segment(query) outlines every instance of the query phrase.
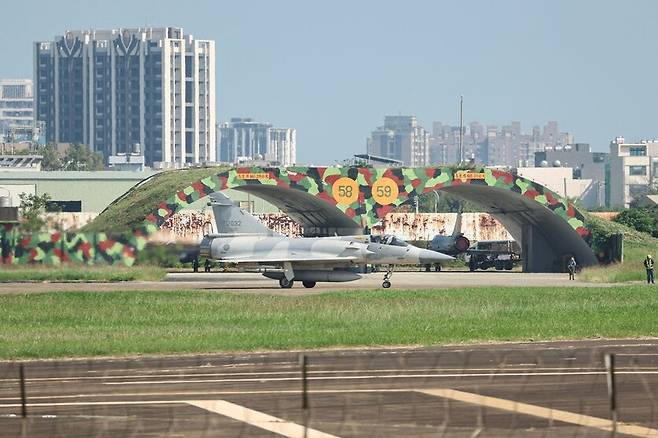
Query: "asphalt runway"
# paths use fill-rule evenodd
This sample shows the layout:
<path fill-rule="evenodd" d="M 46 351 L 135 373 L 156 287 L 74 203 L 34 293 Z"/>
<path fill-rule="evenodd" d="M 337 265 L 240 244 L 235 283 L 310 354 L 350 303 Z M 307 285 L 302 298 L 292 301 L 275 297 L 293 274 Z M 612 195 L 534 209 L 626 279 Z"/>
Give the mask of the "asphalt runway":
<path fill-rule="evenodd" d="M 93 282 L 79 282 L 57 283 L 42 282 L 26 283 L 0 283 L 0 294 L 15 293 L 70 291 L 129 291 L 138 290 L 153 291 L 176 290 L 233 291 L 248 293 L 269 293 L 289 295 L 304 295 L 339 290 L 368 290 L 381 288 L 384 272 L 365 274 L 361 280 L 342 283 L 319 283 L 312 289 L 305 289 L 300 282 L 295 282 L 293 289 L 280 289 L 277 281 L 266 278 L 257 273 L 169 273 L 163 281 L 138 281 L 109 283 Z M 478 271 L 474 272 L 451 271 L 441 272 L 407 272 L 394 272 L 391 280 L 393 289 L 403 290 L 422 289 L 435 289 L 461 287 L 509 286 L 540 287 L 598 287 L 607 285 L 568 280 L 568 274 L 554 273 L 535 273 Z"/>
<path fill-rule="evenodd" d="M 610 437 L 612 425 L 603 354 L 615 353 L 618 420 L 616 427 L 619 436 L 658 437 L 658 340 L 616 340 L 502 344 L 432 348 L 328 351 L 307 352 L 307 409 L 303 409 L 302 376 L 298 352 L 28 362 L 25 366 L 27 403 L 27 417 L 22 420 L 17 364 L 0 362 L 0 434 L 8 436 L 52 437 L 121 436 L 142 437 L 165 436 L 187 437 L 216 436 L 245 437 L 285 436 L 290 437 L 371 437 L 376 436 L 523 437 Z"/>

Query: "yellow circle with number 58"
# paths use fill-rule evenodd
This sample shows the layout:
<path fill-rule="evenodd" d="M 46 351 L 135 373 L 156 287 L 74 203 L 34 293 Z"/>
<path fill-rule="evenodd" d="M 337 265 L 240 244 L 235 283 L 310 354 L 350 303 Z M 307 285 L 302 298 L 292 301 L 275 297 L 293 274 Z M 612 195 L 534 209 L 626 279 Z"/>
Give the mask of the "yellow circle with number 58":
<path fill-rule="evenodd" d="M 333 197 L 338 204 L 351 204 L 355 202 L 358 198 L 359 189 L 358 184 L 356 181 L 348 177 L 341 177 L 333 183 L 332 188 L 332 193 Z"/>
<path fill-rule="evenodd" d="M 381 205 L 388 205 L 393 203 L 397 198 L 399 194 L 399 189 L 397 183 L 392 179 L 388 177 L 384 177 L 377 180 L 372 186 L 372 196 L 375 201 Z"/>

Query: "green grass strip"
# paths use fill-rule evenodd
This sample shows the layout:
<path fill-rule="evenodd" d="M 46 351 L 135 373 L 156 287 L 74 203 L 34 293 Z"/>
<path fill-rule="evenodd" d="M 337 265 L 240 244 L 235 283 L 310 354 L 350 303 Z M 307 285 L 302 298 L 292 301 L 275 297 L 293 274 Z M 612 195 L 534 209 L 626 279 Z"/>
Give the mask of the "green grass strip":
<path fill-rule="evenodd" d="M 285 296 L 198 292 L 132 292 L 98 293 L 80 292 L 0 296 L 0 358 L 41 358 L 77 356 L 172 353 L 189 353 L 354 346 L 427 345 L 464 342 L 658 336 L 658 289 L 639 285 L 607 288 L 477 288 L 457 290 L 344 292 L 302 296 Z"/>
<path fill-rule="evenodd" d="M 155 281 L 163 279 L 166 274 L 166 269 L 148 266 L 129 267 L 97 266 L 25 266 L 21 265 L 4 267 L 0 271 L 0 282 L 19 282 L 42 281 L 58 282 L 77 281 L 99 281 L 108 282 L 131 281 Z"/>
<path fill-rule="evenodd" d="M 630 242 L 624 245 L 624 262 L 608 265 L 592 267 L 583 270 L 582 274 L 578 276 L 579 280 L 597 283 L 617 283 L 633 281 L 644 281 L 646 278 L 646 271 L 643 264 L 646 255 L 655 253 L 658 246 L 657 240 L 647 236 L 645 243 Z"/>

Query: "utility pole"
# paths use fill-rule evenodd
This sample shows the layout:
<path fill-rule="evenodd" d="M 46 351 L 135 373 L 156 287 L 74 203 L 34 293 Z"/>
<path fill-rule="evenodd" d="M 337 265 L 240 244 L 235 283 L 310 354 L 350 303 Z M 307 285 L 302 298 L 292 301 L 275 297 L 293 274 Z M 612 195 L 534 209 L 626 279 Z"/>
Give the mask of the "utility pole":
<path fill-rule="evenodd" d="M 459 164 L 462 164 L 464 162 L 463 143 L 463 95 L 460 95 L 460 122 L 459 143 Z"/>

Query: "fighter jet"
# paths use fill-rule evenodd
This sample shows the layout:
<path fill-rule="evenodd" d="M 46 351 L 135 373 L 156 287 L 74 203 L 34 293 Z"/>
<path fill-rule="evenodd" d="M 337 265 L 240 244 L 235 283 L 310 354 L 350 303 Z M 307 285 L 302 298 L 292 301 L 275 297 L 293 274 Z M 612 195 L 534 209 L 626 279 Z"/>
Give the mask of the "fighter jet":
<path fill-rule="evenodd" d="M 234 205 L 228 197 L 219 191 L 210 195 L 210 204 L 214 213 L 218 233 L 205 236 L 200 245 L 200 256 L 224 263 L 234 263 L 243 269 L 257 269 L 266 277 L 277 280 L 281 288 L 291 288 L 295 281 L 301 281 L 304 287 L 311 288 L 318 282 L 343 282 L 356 280 L 362 277 L 358 271 L 367 264 L 389 265 L 381 285 L 388 289 L 391 285 L 390 279 L 395 265 L 436 263 L 454 258 L 434 251 L 417 248 L 394 236 L 387 235 L 379 236 L 370 235 L 303 238 L 290 238 L 279 234 L 267 228 L 249 213 Z"/>
<path fill-rule="evenodd" d="M 456 219 L 455 226 L 451 235 L 449 236 L 439 235 L 435 235 L 429 243 L 428 245 L 428 249 L 452 256 L 455 256 L 466 252 L 470 246 L 470 240 L 461 232 L 462 218 L 462 212 L 458 211 Z M 442 266 L 438 263 L 434 265 L 436 271 L 440 271 Z M 426 265 L 426 270 L 429 271 L 431 266 L 430 264 Z"/>

